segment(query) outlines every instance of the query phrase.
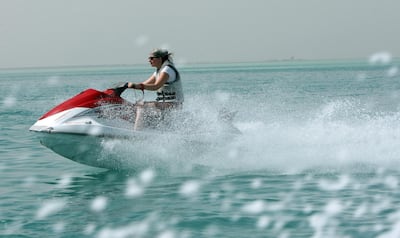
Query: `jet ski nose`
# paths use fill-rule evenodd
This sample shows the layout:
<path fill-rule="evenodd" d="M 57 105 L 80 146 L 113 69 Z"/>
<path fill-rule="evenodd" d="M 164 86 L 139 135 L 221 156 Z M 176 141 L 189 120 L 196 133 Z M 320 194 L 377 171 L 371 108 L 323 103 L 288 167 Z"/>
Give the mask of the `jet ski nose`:
<path fill-rule="evenodd" d="M 54 129 L 55 128 L 47 126 L 41 125 L 37 125 L 36 124 L 32 125 L 29 129 L 30 131 L 43 132 L 51 133 Z"/>

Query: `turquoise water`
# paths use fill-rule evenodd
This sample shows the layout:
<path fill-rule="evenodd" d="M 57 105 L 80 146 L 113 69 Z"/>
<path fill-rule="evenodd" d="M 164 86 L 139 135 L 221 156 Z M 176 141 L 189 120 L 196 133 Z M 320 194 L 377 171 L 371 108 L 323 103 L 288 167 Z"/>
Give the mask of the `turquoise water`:
<path fill-rule="evenodd" d="M 79 164 L 62 157 L 43 147 L 28 129 L 41 115 L 59 103 L 87 88 L 105 89 L 118 82 L 144 80 L 153 70 L 147 66 L 122 66 L 0 70 L 0 124 L 0 235 L 7 237 L 258 237 L 400 237 L 400 169 L 400 61 L 395 61 L 372 64 L 365 60 L 354 61 L 299 61 L 235 64 L 184 65 L 180 67 L 184 80 L 185 110 L 194 113 L 212 129 L 213 125 L 210 121 L 222 107 L 238 112 L 233 123 L 242 133 L 231 138 L 215 136 L 199 138 L 189 146 L 180 146 L 180 138 L 162 143 L 151 142 L 140 151 L 122 156 L 126 164 L 126 171 L 110 171 Z M 154 168 L 151 163 L 145 168 L 128 167 L 135 158 L 153 159 L 164 162 Z M 133 102 L 142 96 L 131 91 L 122 95 Z M 135 140 L 122 143 L 123 148 L 134 148 Z M 154 95 L 147 93 L 146 98 L 151 99 Z"/>

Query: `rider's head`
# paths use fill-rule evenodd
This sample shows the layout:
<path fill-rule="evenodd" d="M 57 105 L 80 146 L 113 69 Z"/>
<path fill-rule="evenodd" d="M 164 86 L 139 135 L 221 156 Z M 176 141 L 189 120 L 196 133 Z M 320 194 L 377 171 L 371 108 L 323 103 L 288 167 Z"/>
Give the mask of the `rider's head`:
<path fill-rule="evenodd" d="M 168 52 L 167 50 L 161 49 L 155 49 L 150 53 L 149 58 L 161 58 L 163 63 L 168 60 L 172 62 L 172 58 L 171 57 L 172 53 Z"/>

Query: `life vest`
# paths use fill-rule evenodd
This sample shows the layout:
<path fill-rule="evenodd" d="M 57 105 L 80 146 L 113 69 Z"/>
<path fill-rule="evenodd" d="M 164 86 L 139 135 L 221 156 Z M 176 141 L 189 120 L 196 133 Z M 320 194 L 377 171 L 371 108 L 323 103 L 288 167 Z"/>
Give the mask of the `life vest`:
<path fill-rule="evenodd" d="M 184 99 L 182 89 L 181 80 L 180 75 L 177 69 L 171 64 L 166 64 L 156 73 L 156 77 L 159 77 L 159 74 L 163 68 L 168 67 L 169 67 L 174 71 L 176 76 L 175 79 L 170 81 L 170 77 L 167 82 L 160 88 L 157 91 L 157 96 L 156 101 L 159 102 L 183 102 Z"/>

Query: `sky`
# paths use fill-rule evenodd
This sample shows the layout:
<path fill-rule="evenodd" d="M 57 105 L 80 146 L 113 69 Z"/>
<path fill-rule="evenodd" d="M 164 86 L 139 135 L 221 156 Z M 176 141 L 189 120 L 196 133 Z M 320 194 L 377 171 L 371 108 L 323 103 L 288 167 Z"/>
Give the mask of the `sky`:
<path fill-rule="evenodd" d="M 325 0 L 203 0 L 199 1 L 183 0 L 144 0 L 4 0 L 0 0 L 0 68 L 95 65 L 146 64 L 149 52 L 155 48 L 166 48 L 173 52 L 175 60 L 182 63 L 246 62 L 293 59 L 342 59 L 367 58 L 379 52 L 386 52 L 394 57 L 400 57 L 400 33 L 398 26 L 400 22 L 400 0 Z"/>

